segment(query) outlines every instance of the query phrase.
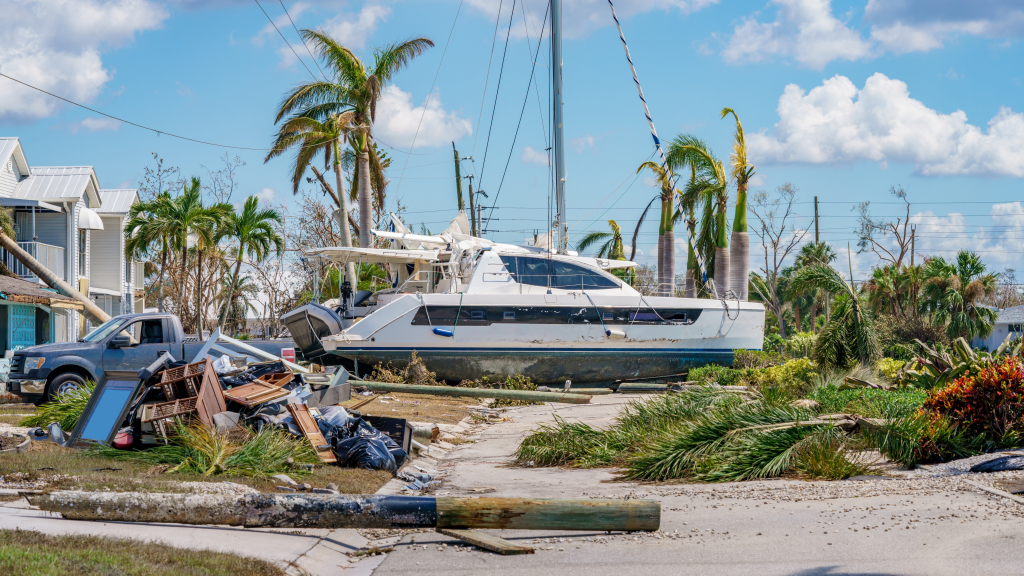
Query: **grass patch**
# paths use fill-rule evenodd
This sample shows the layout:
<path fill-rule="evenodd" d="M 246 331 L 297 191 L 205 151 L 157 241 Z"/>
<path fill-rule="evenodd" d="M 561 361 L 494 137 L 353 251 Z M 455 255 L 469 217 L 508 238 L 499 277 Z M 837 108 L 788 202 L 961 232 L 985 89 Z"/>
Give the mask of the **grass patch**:
<path fill-rule="evenodd" d="M 814 479 L 840 480 L 869 473 L 869 466 L 849 459 L 845 444 L 842 440 L 830 434 L 817 434 L 809 437 L 796 448 L 794 469 L 803 476 Z"/>
<path fill-rule="evenodd" d="M 5 424 L 11 426 L 18 427 L 22 426 L 21 422 L 26 418 L 25 416 L 20 414 L 16 414 L 4 413 L 0 412 L 0 424 Z"/>
<path fill-rule="evenodd" d="M 131 492 L 188 493 L 194 491 L 184 482 L 212 482 L 227 481 L 250 486 L 261 492 L 276 492 L 277 482 L 267 478 L 239 475 L 229 471 L 212 477 L 183 470 L 171 473 L 156 473 L 161 469 L 150 463 L 113 458 L 91 451 L 63 448 L 48 442 L 37 442 L 25 453 L 0 455 L 0 474 L 8 482 L 28 483 L 43 482 L 46 490 L 73 490 Z M 301 480 L 319 488 L 335 482 L 340 492 L 350 494 L 373 494 L 393 477 L 390 472 L 338 467 L 334 465 L 315 466 L 312 473 Z M 289 469 L 284 473 L 298 477 L 297 470 Z"/>
<path fill-rule="evenodd" d="M 864 388 L 858 388 L 841 390 L 838 385 L 833 383 L 819 386 L 809 397 L 820 403 L 822 413 L 850 413 L 869 418 L 899 418 L 913 414 L 920 408 L 929 395 L 926 391 L 909 387 L 896 390 L 883 390 Z"/>
<path fill-rule="evenodd" d="M 25 530 L 0 530 L 0 574 L 18 574 L 22 576 L 191 576 L 201 575 L 216 576 L 281 576 L 285 574 L 281 569 L 265 561 L 227 553 L 175 548 L 167 545 L 120 539 L 73 535 L 55 536 Z"/>

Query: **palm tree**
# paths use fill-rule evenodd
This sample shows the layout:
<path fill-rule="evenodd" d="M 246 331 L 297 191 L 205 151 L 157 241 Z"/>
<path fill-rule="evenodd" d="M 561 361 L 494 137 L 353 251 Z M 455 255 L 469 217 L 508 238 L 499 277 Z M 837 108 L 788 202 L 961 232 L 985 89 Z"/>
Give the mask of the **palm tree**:
<path fill-rule="evenodd" d="M 589 233 L 581 240 L 577 246 L 578 252 L 583 252 L 593 245 L 599 242 L 604 241 L 600 246 L 597 255 L 598 258 L 604 258 L 616 260 L 625 260 L 623 242 L 620 226 L 613 220 L 607 220 L 612 232 L 606 232 L 594 231 Z"/>
<path fill-rule="evenodd" d="M 832 247 L 827 242 L 811 242 L 802 246 L 795 259 L 795 265 L 797 269 L 815 265 L 829 266 L 838 257 Z M 826 323 L 829 317 L 828 303 L 830 295 L 820 289 L 815 289 L 811 294 L 814 299 L 814 303 L 811 307 L 811 332 L 817 332 L 817 311 L 820 307 L 825 314 Z M 793 296 L 802 296 L 803 294 L 794 291 Z"/>
<path fill-rule="evenodd" d="M 879 347 L 873 321 L 870 312 L 863 306 L 853 285 L 846 282 L 834 268 L 824 265 L 817 264 L 799 268 L 792 280 L 794 289 L 805 293 L 819 288 L 829 294 L 837 294 L 834 313 L 818 337 L 813 354 L 815 361 L 826 368 L 842 368 L 855 359 L 865 366 L 879 356 Z"/>
<path fill-rule="evenodd" d="M 181 251 L 180 275 L 181 279 L 178 298 L 179 309 L 184 309 L 189 245 L 190 238 L 194 240 L 197 255 L 196 292 L 197 333 L 201 336 L 203 325 L 203 307 L 201 301 L 203 252 L 216 244 L 215 238 L 219 227 L 227 215 L 233 211 L 231 205 L 222 203 L 211 206 L 203 205 L 202 191 L 200 179 L 194 176 L 183 187 L 182 195 L 172 198 L 170 196 L 158 197 L 155 211 L 165 219 L 165 232 L 172 247 Z"/>
<path fill-rule="evenodd" d="M 736 183 L 737 189 L 736 204 L 732 232 L 732 242 L 730 248 L 730 278 L 732 291 L 743 300 L 747 300 L 749 293 L 749 241 L 747 223 L 747 188 L 749 181 L 755 173 L 755 167 L 748 163 L 744 132 L 740 120 L 733 109 L 727 107 L 722 109 L 721 115 L 723 119 L 730 114 L 734 117 L 736 125 L 734 140 L 733 151 L 730 157 L 732 164 L 732 176 Z"/>
<path fill-rule="evenodd" d="M 675 292 L 674 282 L 675 276 L 674 231 L 674 200 L 676 191 L 671 179 L 671 173 L 662 166 L 652 161 L 646 161 L 638 168 L 637 173 L 646 168 L 655 173 L 660 188 L 661 210 L 661 216 L 659 226 L 658 253 L 659 295 L 666 296 L 672 296 Z"/>
<path fill-rule="evenodd" d="M 727 230 L 728 183 L 723 163 L 714 156 L 707 144 L 690 135 L 682 135 L 674 139 L 669 148 L 668 159 L 670 164 L 676 171 L 686 164 L 692 166 L 695 171 L 695 176 L 687 187 L 686 193 L 700 199 L 704 207 L 701 225 L 701 234 L 697 249 L 703 252 L 719 297 L 725 297 L 727 291 L 731 289 L 729 277 L 730 257 Z M 713 258 L 709 257 L 713 246 Z"/>
<path fill-rule="evenodd" d="M 986 267 L 977 254 L 963 249 L 957 255 L 956 262 L 948 262 L 940 257 L 929 258 L 924 264 L 922 274 L 923 278 L 921 312 L 932 312 L 936 320 L 946 324 L 946 332 L 951 339 L 962 337 L 968 340 L 975 337 L 985 338 L 990 334 L 997 315 L 996 311 L 981 304 L 982 299 L 993 296 L 997 288 L 997 275 L 986 272 Z"/>
<path fill-rule="evenodd" d="M 395 44 L 391 44 L 374 50 L 372 67 L 368 70 L 365 63 L 323 31 L 306 29 L 301 32 L 302 39 L 314 49 L 331 76 L 330 80 L 316 80 L 299 86 L 285 97 L 279 108 L 275 123 L 291 113 L 295 117 L 307 117 L 321 121 L 348 112 L 352 113 L 353 136 L 349 139 L 358 158 L 356 176 L 360 217 L 360 244 L 365 247 L 370 246 L 372 221 L 372 202 L 370 194 L 371 163 L 376 156 L 373 145 L 372 124 L 375 120 L 376 105 L 381 93 L 395 75 L 414 58 L 434 44 L 428 38 L 418 38 Z"/>
<path fill-rule="evenodd" d="M 284 242 L 274 229 L 273 224 L 283 225 L 283 219 L 279 212 L 273 209 L 259 209 L 257 196 L 250 196 L 246 201 L 240 213 L 233 211 L 227 214 L 218 232 L 220 238 L 229 237 L 238 241 L 236 256 L 237 260 L 227 294 L 218 317 L 218 324 L 223 325 L 230 303 L 234 302 L 243 258 L 245 254 L 258 263 L 267 258 L 272 251 L 279 257 L 283 254 Z"/>
<path fill-rule="evenodd" d="M 130 208 L 128 216 L 129 220 L 124 229 L 126 258 L 132 260 L 144 258 L 155 251 L 159 256 L 161 262 L 157 284 L 158 288 L 158 308 L 159 312 L 164 312 L 164 276 L 171 248 L 167 226 L 167 220 L 158 211 L 159 207 L 171 199 L 167 190 L 158 194 L 157 198 L 136 204 Z"/>
<path fill-rule="evenodd" d="M 693 298 L 697 297 L 697 291 L 696 286 L 704 286 L 704 279 L 701 277 L 693 242 L 697 240 L 696 229 L 697 222 L 695 212 L 699 199 L 699 195 L 696 191 L 696 167 L 691 165 L 691 176 L 687 188 L 688 192 L 677 191 L 680 197 L 678 217 L 684 218 L 688 232 L 687 245 L 687 273 L 685 279 L 684 297 Z"/>

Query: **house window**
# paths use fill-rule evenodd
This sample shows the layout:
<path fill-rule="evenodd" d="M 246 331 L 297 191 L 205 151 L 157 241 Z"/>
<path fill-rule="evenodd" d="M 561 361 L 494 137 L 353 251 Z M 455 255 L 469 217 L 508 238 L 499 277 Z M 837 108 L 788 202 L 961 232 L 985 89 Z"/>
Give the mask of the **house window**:
<path fill-rule="evenodd" d="M 86 251 L 87 234 L 87 230 L 79 230 L 78 246 L 79 250 L 78 255 L 79 276 L 83 277 L 87 277 L 86 262 L 87 249 Z"/>

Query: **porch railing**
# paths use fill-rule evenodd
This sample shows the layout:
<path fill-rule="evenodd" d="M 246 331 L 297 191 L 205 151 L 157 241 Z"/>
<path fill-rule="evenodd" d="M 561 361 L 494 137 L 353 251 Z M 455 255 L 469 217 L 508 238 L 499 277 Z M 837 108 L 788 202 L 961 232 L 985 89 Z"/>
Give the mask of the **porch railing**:
<path fill-rule="evenodd" d="M 65 248 L 37 242 L 18 242 L 19 246 L 57 276 L 66 281 L 65 268 Z M 12 272 L 21 278 L 31 281 L 42 281 L 12 254 L 6 250 L 0 249 L 5 263 Z"/>

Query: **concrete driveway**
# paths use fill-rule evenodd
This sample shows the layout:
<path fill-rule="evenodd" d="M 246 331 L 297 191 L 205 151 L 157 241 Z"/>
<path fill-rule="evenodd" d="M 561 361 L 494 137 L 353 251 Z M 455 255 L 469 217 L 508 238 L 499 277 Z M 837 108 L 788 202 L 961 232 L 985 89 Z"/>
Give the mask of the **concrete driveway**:
<path fill-rule="evenodd" d="M 782 480 L 713 485 L 645 485 L 617 480 L 614 469 L 578 470 L 509 467 L 511 456 L 521 439 L 541 422 L 551 422 L 554 415 L 599 426 L 608 425 L 629 396 L 596 396 L 593 404 L 528 406 L 509 411 L 514 421 L 483 426 L 474 443 L 458 446 L 437 464 L 448 473 L 437 494 L 474 496 L 473 489 L 494 488 L 487 496 L 536 497 L 652 498 L 662 502 L 662 530 L 652 534 L 619 534 L 493 531 L 504 538 L 536 546 L 534 555 L 502 556 L 462 545 L 456 540 L 432 532 L 407 535 L 374 572 L 374 576 L 420 574 L 468 575 L 517 575 L 562 574 L 583 576 L 672 574 L 715 575 L 919 575 L 1014 574 L 1024 572 L 1024 505 L 992 497 L 962 482 L 966 476 L 871 481 L 813 482 Z M 991 484 L 991 475 L 969 475 L 977 482 Z"/>

